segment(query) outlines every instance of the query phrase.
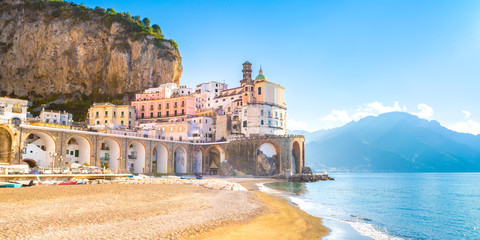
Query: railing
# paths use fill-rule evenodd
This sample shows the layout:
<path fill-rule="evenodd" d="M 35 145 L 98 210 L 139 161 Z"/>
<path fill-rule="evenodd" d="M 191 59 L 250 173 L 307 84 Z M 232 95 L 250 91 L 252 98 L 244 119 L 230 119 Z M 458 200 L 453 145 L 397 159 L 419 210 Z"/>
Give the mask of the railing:
<path fill-rule="evenodd" d="M 22 113 L 22 108 L 19 108 L 13 107 L 12 110 L 13 113 Z"/>
<path fill-rule="evenodd" d="M 103 161 L 108 161 L 111 159 L 108 157 L 100 157 L 100 160 Z"/>

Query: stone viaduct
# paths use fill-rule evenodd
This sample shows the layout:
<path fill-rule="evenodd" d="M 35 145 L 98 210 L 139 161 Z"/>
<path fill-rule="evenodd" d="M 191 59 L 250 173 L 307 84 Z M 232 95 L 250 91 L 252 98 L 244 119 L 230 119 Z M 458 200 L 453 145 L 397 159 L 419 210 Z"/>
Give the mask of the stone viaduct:
<path fill-rule="evenodd" d="M 304 136 L 274 136 L 222 142 L 204 143 L 196 143 L 117 135 L 86 131 L 25 125 L 16 126 L 0 124 L 0 164 L 17 164 L 23 162 L 28 154 L 25 147 L 33 142 L 41 149 L 43 162 L 32 157 L 28 161 L 35 160 L 42 167 L 62 167 L 66 165 L 67 153 L 70 144 L 78 145 L 79 150 L 78 163 L 100 167 L 106 163 L 113 172 L 120 173 L 141 173 L 149 175 L 219 174 L 220 169 L 230 169 L 230 173 L 239 171 L 248 175 L 259 175 L 292 174 L 300 172 L 305 163 Z"/>

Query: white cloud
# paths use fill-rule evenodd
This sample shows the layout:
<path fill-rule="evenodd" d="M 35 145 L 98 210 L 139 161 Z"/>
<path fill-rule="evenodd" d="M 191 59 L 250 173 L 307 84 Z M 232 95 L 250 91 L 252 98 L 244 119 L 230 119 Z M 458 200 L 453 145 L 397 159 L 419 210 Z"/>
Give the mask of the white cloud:
<path fill-rule="evenodd" d="M 480 134 L 480 122 L 470 119 L 471 113 L 471 112 L 464 110 L 460 111 L 465 115 L 465 120 L 463 121 L 458 122 L 446 127 L 454 131 L 465 133 L 468 133 L 476 135 Z"/>
<path fill-rule="evenodd" d="M 434 112 L 433 109 L 433 108 L 426 104 L 422 103 L 417 106 L 417 107 L 420 111 L 421 112 L 413 113 L 411 114 L 418 116 L 420 118 L 422 118 L 427 119 L 432 117 Z"/>
<path fill-rule="evenodd" d="M 351 121 L 357 121 L 365 117 L 370 116 L 377 116 L 384 113 L 401 111 L 402 112 L 408 112 L 405 105 L 401 106 L 397 100 L 392 106 L 386 105 L 378 101 L 374 101 L 376 102 L 365 103 L 357 107 L 355 111 L 348 112 L 347 110 L 332 110 L 331 113 L 321 118 L 320 119 L 320 128 L 325 129 L 337 127 L 341 126 Z M 432 117 L 434 112 L 432 107 L 428 106 L 427 104 L 421 103 L 417 107 L 420 111 L 416 113 L 410 113 L 422 118 L 428 118 Z"/>
<path fill-rule="evenodd" d="M 308 125 L 305 121 L 299 120 L 289 119 L 288 121 L 287 128 L 290 130 L 307 130 L 308 126 Z"/>
<path fill-rule="evenodd" d="M 480 123 L 476 121 L 469 119 L 468 120 L 460 122 L 458 122 L 454 124 L 449 127 L 448 128 L 454 131 L 465 133 L 469 133 L 477 135 L 480 134 Z"/>
<path fill-rule="evenodd" d="M 320 119 L 323 121 L 337 121 L 346 123 L 351 121 L 351 117 L 349 115 L 346 110 L 332 110 L 332 112 L 328 115 Z"/>

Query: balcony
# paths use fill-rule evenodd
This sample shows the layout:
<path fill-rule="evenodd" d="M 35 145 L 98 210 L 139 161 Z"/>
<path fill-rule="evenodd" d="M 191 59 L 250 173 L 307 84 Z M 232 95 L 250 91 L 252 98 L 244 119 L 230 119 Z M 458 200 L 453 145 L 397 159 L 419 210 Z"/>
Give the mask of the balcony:
<path fill-rule="evenodd" d="M 103 161 L 108 161 L 111 159 L 108 157 L 100 157 L 100 160 Z"/>
<path fill-rule="evenodd" d="M 14 113 L 22 113 L 22 108 L 14 107 L 12 109 L 13 114 Z"/>

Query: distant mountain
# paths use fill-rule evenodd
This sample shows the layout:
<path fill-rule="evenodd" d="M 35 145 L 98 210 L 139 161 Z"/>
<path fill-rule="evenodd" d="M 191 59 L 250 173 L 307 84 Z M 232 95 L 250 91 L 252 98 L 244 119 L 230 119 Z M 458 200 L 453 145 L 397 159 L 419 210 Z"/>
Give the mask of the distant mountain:
<path fill-rule="evenodd" d="M 306 157 L 307 165 L 318 171 L 326 170 L 331 171 L 348 171 L 359 172 L 364 171 L 375 172 L 480 172 L 480 136 L 455 132 L 445 128 L 436 121 L 428 121 L 403 112 L 393 112 L 374 117 L 367 117 L 356 122 L 352 122 L 342 127 L 325 131 L 309 133 L 306 147 Z"/>

